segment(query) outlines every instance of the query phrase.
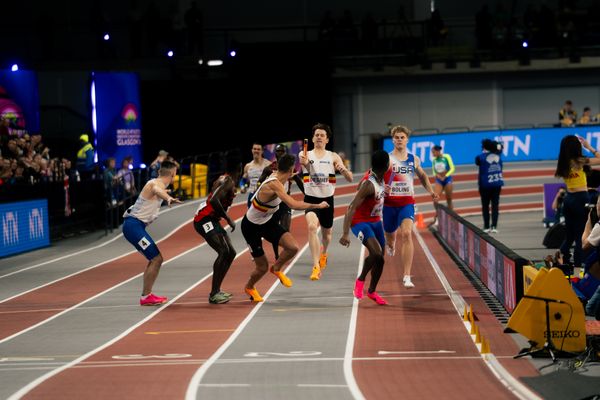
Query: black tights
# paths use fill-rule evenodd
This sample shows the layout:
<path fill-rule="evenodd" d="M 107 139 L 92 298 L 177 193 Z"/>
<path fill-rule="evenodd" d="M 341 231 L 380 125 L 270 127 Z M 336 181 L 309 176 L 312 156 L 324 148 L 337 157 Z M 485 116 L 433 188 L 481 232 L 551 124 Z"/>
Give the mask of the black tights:
<path fill-rule="evenodd" d="M 384 259 L 381 247 L 379 243 L 375 238 L 371 237 L 366 241 L 365 245 L 369 251 L 369 255 L 365 258 L 362 270 L 358 278 L 361 281 L 365 281 L 369 272 L 371 272 L 371 281 L 368 290 L 369 294 L 375 292 L 383 270 L 384 263 Z"/>
<path fill-rule="evenodd" d="M 212 286 L 210 296 L 214 295 L 220 291 L 221 285 L 236 255 L 236 252 L 231 243 L 229 236 L 226 234 L 216 233 L 218 234 L 211 235 L 206 238 L 207 243 L 219 254 L 213 265 L 213 271 Z"/>

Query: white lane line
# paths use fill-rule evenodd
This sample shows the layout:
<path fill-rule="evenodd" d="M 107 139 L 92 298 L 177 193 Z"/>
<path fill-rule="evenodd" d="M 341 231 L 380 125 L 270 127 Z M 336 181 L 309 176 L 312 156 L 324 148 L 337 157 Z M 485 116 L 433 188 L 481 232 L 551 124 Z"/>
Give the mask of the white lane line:
<path fill-rule="evenodd" d="M 358 385 L 353 374 L 352 365 L 355 339 L 357 322 L 358 307 L 359 303 L 358 299 L 353 298 L 351 314 L 348 330 L 345 352 L 343 362 L 343 370 L 345 379 L 349 390 L 354 399 L 360 400 L 364 400 L 365 398 Z M 364 263 L 365 249 L 366 247 L 361 244 L 361 249 L 359 254 L 358 271 L 358 276 L 362 270 Z"/>
<path fill-rule="evenodd" d="M 252 318 L 256 315 L 263 305 L 265 303 L 263 302 L 258 303 L 230 336 L 208 360 L 196 371 L 187 387 L 185 398 L 187 400 L 196 400 L 198 388 L 200 387 L 202 379 L 208 370 L 221 356 L 244 330 L 247 325 L 251 322 Z M 309 246 L 308 241 L 296 255 L 285 270 L 285 274 L 292 268 Z M 271 294 L 280 282 L 277 279 L 274 283 L 262 298 L 266 301 Z"/>
<path fill-rule="evenodd" d="M 517 397 L 521 399 L 532 399 L 541 400 L 541 398 L 513 376 L 503 367 L 500 364 L 492 353 L 479 356 L 484 361 L 496 378 L 511 392 Z M 460 294 L 452 289 L 443 272 L 424 241 L 418 230 L 414 229 L 415 235 L 429 262 L 445 290 L 446 290 L 459 316 L 461 316 L 466 303 Z"/>
<path fill-rule="evenodd" d="M 34 291 L 71 277 L 111 262 L 138 252 L 134 249 L 126 253 L 119 255 L 108 260 L 106 260 L 92 266 L 57 279 L 17 294 L 8 298 L 0 300 L 0 304 Z M 191 223 L 191 219 L 182 223 L 172 230 L 165 236 L 156 242 L 157 245 L 172 236 L 182 228 Z M 35 265 L 15 272 L 20 272 L 36 267 Z M 244 202 L 240 202 L 232 205 L 231 207 L 238 205 L 242 205 L 247 204 Z M 243 217 L 236 219 L 236 223 L 242 220 Z M 118 236 L 110 240 L 113 240 L 121 236 Z M 169 209 L 164 212 L 166 212 L 173 209 Z M 229 230 L 229 227 L 225 228 Z M 41 266 L 42 264 L 36 265 Z M 49 261 L 45 263 L 51 262 Z"/>
<path fill-rule="evenodd" d="M 7 400 L 16 400 L 21 398 L 43 382 L 65 370 L 75 365 L 110 346 L 129 334 L 172 304 L 180 298 L 212 276 L 212 272 L 211 272 L 198 281 L 194 283 L 181 293 L 149 315 L 124 331 L 120 334 L 109 341 L 59 368 L 53 370 L 39 377 L 22 388 L 9 397 Z M 202 246 L 206 245 L 206 241 L 200 245 L 181 254 L 169 260 L 170 261 L 180 257 Z M 249 250 L 247 248 L 236 254 L 236 259 L 247 251 Z"/>
<path fill-rule="evenodd" d="M 98 245 L 83 249 L 72 253 L 48 260 L 44 262 L 40 263 L 15 271 L 8 273 L 4 275 L 0 275 L 0 279 L 14 275 L 28 270 L 37 268 L 41 266 L 60 261 L 70 257 L 76 256 L 86 252 L 94 250 L 101 247 L 105 246 L 122 237 L 124 235 L 121 233 L 114 237 Z M 160 215 L 164 214 L 177 209 L 188 205 L 192 205 L 201 200 L 196 200 L 177 207 L 168 208 L 160 213 Z M 182 224 L 169 233 L 164 238 L 160 239 L 157 243 L 167 238 L 172 235 L 176 231 L 186 224 Z M 130 252 L 123 255 L 125 256 L 134 252 Z"/>
<path fill-rule="evenodd" d="M 100 262 L 94 265 L 46 283 L 19 293 L 7 298 L 0 300 L 0 304 L 34 291 L 58 282 L 69 278 L 93 269 L 103 265 L 128 256 L 138 252 L 135 249 L 128 252 Z M 158 244 L 167 239 L 173 235 L 179 230 L 186 225 L 190 224 L 190 221 L 186 221 L 175 228 L 171 231 L 163 238 L 156 242 Z M 15 272 L 22 272 L 28 269 L 41 266 L 46 263 L 43 263 L 36 266 L 28 267 L 24 269 Z M 118 236 L 112 240 L 121 237 Z M 88 250 L 78 252 L 81 253 Z"/>
<path fill-rule="evenodd" d="M 72 310 L 76 309 L 82 305 L 87 303 L 129 282 L 143 275 L 143 272 L 142 272 L 103 291 L 91 297 L 60 312 L 25 329 L 15 333 L 14 334 L 0 340 L 0 344 L 1 344 L 32 330 L 53 320 L 63 315 Z M 166 261 L 162 264 L 163 266 L 207 244 L 204 242 Z"/>

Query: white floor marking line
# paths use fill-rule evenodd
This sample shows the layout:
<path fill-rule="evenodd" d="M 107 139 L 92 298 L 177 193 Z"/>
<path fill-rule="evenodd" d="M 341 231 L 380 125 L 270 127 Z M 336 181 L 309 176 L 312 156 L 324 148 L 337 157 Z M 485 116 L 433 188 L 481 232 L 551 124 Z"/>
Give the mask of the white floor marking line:
<path fill-rule="evenodd" d="M 93 269 L 103 265 L 128 256 L 137 252 L 135 249 L 121 255 L 116 256 L 112 258 L 98 263 L 94 265 L 81 270 L 75 272 L 65 276 L 43 284 L 12 296 L 8 298 L 0 300 L 0 304 L 8 301 L 31 292 L 42 288 L 77 275 Z M 175 228 L 171 231 L 164 237 L 157 241 L 157 245 L 170 237 L 183 227 L 186 225 L 190 224 L 190 221 L 186 221 Z M 26 270 L 34 267 L 38 267 L 43 265 L 45 263 L 30 267 L 14 272 L 22 272 Z M 118 235 L 115 239 L 120 237 Z"/>
<path fill-rule="evenodd" d="M 39 377 L 22 388 L 9 397 L 7 400 L 16 400 L 21 398 L 43 382 L 50 378 L 90 357 L 115 343 L 152 318 L 180 298 L 212 276 L 212 272 L 211 272 L 195 283 L 164 305 L 159 307 L 158 309 L 137 323 L 127 329 L 119 335 L 107 342 L 59 368 L 53 370 Z M 181 254 L 169 260 L 170 261 L 207 244 L 206 241 L 200 245 Z M 236 259 L 249 250 L 247 248 L 236 254 Z"/>
<path fill-rule="evenodd" d="M 257 303 L 237 328 L 210 358 L 196 371 L 187 387 L 185 398 L 187 400 L 196 400 L 198 388 L 200 387 L 202 379 L 208 370 L 220 357 L 237 338 L 251 321 L 261 308 L 264 302 Z M 309 246 L 308 241 L 291 261 L 288 265 L 284 272 L 287 274 L 291 268 L 292 268 Z M 266 301 L 271 294 L 280 283 L 277 279 L 262 298 Z"/>
<path fill-rule="evenodd" d="M 380 355 L 395 354 L 445 354 L 456 353 L 456 351 L 446 350 L 433 350 L 429 351 L 378 351 L 379 356 Z"/>
<path fill-rule="evenodd" d="M 55 262 L 93 250 L 104 246 L 122 237 L 122 232 L 119 235 L 105 242 L 90 248 L 85 248 L 82 250 L 62 256 L 31 266 L 3 275 L 0 275 L 0 279 L 22 272 Z M 187 221 L 182 223 L 172 230 L 165 236 L 157 241 L 157 244 L 165 240 L 174 234 L 184 226 L 191 222 Z M 194 201 L 187 202 L 180 206 L 168 208 L 160 213 L 160 215 L 188 205 L 194 205 L 203 199 L 193 200 Z M 115 258 L 124 257 L 137 251 L 134 249 Z M 245 202 L 236 202 L 229 207 L 232 207 L 245 204 Z M 0 300 L 1 303 L 10 299 Z M 104 262 L 109 262 L 115 259 L 112 259 Z M 61 278 L 63 279 L 68 278 L 67 277 Z"/>
<path fill-rule="evenodd" d="M 356 332 L 358 308 L 359 301 L 355 298 L 353 298 L 352 308 L 348 331 L 348 335 L 346 343 L 343 365 L 344 376 L 349 390 L 354 399 L 361 400 L 365 399 L 357 383 L 353 374 L 352 366 L 354 346 Z M 359 256 L 358 269 L 358 275 L 361 272 L 364 264 L 365 251 L 366 247 L 361 244 L 361 248 Z"/>
<path fill-rule="evenodd" d="M 494 375 L 504 386 L 516 396 L 521 399 L 533 399 L 540 400 L 542 399 L 522 383 L 512 376 L 497 360 L 493 354 L 489 353 L 481 356 L 481 357 Z M 454 306 L 459 316 L 462 315 L 466 303 L 460 294 L 452 289 L 439 265 L 431 253 L 418 230 L 414 229 L 415 235 L 419 244 L 423 250 L 429 262 L 445 290 L 447 291 Z"/>
<path fill-rule="evenodd" d="M 72 310 L 76 309 L 82 305 L 87 303 L 119 287 L 143 275 L 143 272 L 142 272 L 103 291 L 91 297 L 60 312 L 25 329 L 15 333 L 14 334 L 0 340 L 0 344 L 8 341 L 14 338 L 30 331 L 55 319 Z M 207 244 L 205 242 L 173 257 L 162 264 L 163 266 Z"/>
<path fill-rule="evenodd" d="M 112 258 L 71 274 L 28 290 L 15 295 L 5 299 L 0 300 L 0 304 L 1 304 L 15 298 L 52 284 L 79 274 L 121 258 L 128 256 L 137 252 L 135 249 L 126 253 Z M 186 225 L 190 224 L 190 221 L 185 221 L 187 222 L 182 223 L 172 230 L 164 237 L 157 241 L 157 245 L 170 237 Z M 242 217 L 235 220 L 236 224 L 244 218 Z M 228 226 L 224 229 L 229 230 L 231 229 Z"/>
<path fill-rule="evenodd" d="M 22 272 L 55 262 L 90 251 L 105 246 L 122 237 L 124 235 L 121 233 L 109 240 L 100 244 L 62 256 L 37 264 L 3 275 L 0 275 L 0 279 Z M 201 200 L 197 200 L 189 203 L 185 203 L 184 205 L 172 208 L 168 208 L 160 213 L 161 214 L 167 213 L 174 210 L 187 205 L 192 205 Z M 156 242 L 158 243 L 162 241 L 171 236 L 179 229 L 189 222 L 181 224 L 176 228 L 170 232 L 163 238 Z M 136 252 L 134 251 L 122 255 L 124 256 Z"/>

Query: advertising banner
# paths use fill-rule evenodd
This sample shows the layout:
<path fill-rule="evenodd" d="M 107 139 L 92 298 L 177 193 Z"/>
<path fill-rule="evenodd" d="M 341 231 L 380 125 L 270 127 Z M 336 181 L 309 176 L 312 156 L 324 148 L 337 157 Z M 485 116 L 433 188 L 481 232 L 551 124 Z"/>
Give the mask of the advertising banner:
<path fill-rule="evenodd" d="M 133 73 L 92 73 L 92 95 L 93 119 L 96 136 L 96 148 L 99 162 L 103 162 L 110 157 L 115 157 L 118 166 L 123 158 L 132 155 L 135 168 L 142 162 L 142 148 L 141 113 L 139 89 L 139 81 L 137 75 Z"/>
<path fill-rule="evenodd" d="M 9 133 L 14 134 L 21 135 L 26 132 L 31 133 L 40 133 L 38 83 L 36 74 L 34 72 L 21 70 L 16 71 L 0 70 L 0 116 L 10 119 Z"/>
<path fill-rule="evenodd" d="M 0 243 L 0 257 L 15 254 L 49 245 L 50 239 L 48 220 L 48 214 L 47 199 L 39 200 L 0 204 L 0 219 L 2 231 L 2 237 Z"/>
<path fill-rule="evenodd" d="M 506 255 L 511 251 L 495 245 L 493 240 L 489 241 L 485 239 L 486 235 L 481 236 L 481 231 L 469 224 L 463 222 L 461 218 L 446 211 L 446 207 L 438 207 L 438 233 L 446 243 L 454 252 L 457 257 L 471 270 L 499 301 L 503 304 L 507 311 L 512 312 L 516 305 L 518 292 L 517 285 L 522 283 L 517 282 L 516 271 L 517 266 L 515 260 Z"/>
<path fill-rule="evenodd" d="M 416 136 L 410 137 L 408 144 L 408 151 L 418 156 L 421 160 L 424 168 L 431 167 L 431 148 L 435 145 L 441 145 L 444 153 L 450 154 L 456 165 L 474 164 L 475 157 L 482 151 L 481 144 L 483 139 L 491 139 L 503 143 L 503 160 L 507 162 L 518 161 L 557 160 L 561 139 L 567 135 L 578 135 L 584 137 L 595 149 L 600 149 L 600 126 L 592 125 L 588 127 L 558 128 L 538 128 L 511 130 L 479 131 Z M 392 138 L 384 138 L 383 147 L 388 152 L 393 150 Z"/>

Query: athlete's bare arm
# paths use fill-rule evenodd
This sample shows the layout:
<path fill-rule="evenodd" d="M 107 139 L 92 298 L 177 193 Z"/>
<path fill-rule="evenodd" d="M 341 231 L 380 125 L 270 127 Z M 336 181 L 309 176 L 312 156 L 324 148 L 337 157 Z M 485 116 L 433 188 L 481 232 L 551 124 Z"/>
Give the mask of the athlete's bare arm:
<path fill-rule="evenodd" d="M 143 193 L 147 187 L 152 196 L 156 196 L 163 200 L 167 202 L 168 206 L 170 207 L 172 203 L 183 203 L 178 199 L 170 196 L 165 189 L 157 180 L 153 180 L 143 189 Z M 144 196 L 145 198 L 149 197 Z"/>
<path fill-rule="evenodd" d="M 356 210 L 363 202 L 367 198 L 374 195 L 374 188 L 372 184 L 368 184 L 366 180 L 360 184 L 359 190 L 350 204 L 348 208 L 344 217 L 343 228 L 343 233 L 339 241 L 339 243 L 345 246 L 350 246 L 349 234 L 351 222 L 353 217 Z"/>
<path fill-rule="evenodd" d="M 232 232 L 235 230 L 235 223 L 229 216 L 222 205 L 222 201 L 224 201 L 228 193 L 234 190 L 234 183 L 231 177 L 227 176 L 223 180 L 213 191 L 213 194 L 211 198 L 210 203 L 215 211 L 223 218 L 225 219 L 230 227 Z"/>
<path fill-rule="evenodd" d="M 414 158 L 415 162 L 415 171 L 422 185 L 431 195 L 434 202 L 437 202 L 439 198 L 439 195 L 435 193 L 430 183 L 427 175 L 421 166 L 420 159 L 415 154 Z"/>
<path fill-rule="evenodd" d="M 295 200 L 292 196 L 288 195 L 282 183 L 278 180 L 274 180 L 267 183 L 262 190 L 267 190 L 267 193 L 271 193 L 277 196 L 286 204 L 292 209 L 299 210 L 303 210 L 316 208 L 317 209 L 328 208 L 329 204 L 324 201 L 318 204 L 312 204 L 301 201 Z"/>
<path fill-rule="evenodd" d="M 344 164 L 341 158 L 337 153 L 333 152 L 332 153 L 333 159 L 333 163 L 335 170 L 343 175 L 348 182 L 352 182 L 353 180 L 353 176 L 352 172 L 345 168 Z"/>

